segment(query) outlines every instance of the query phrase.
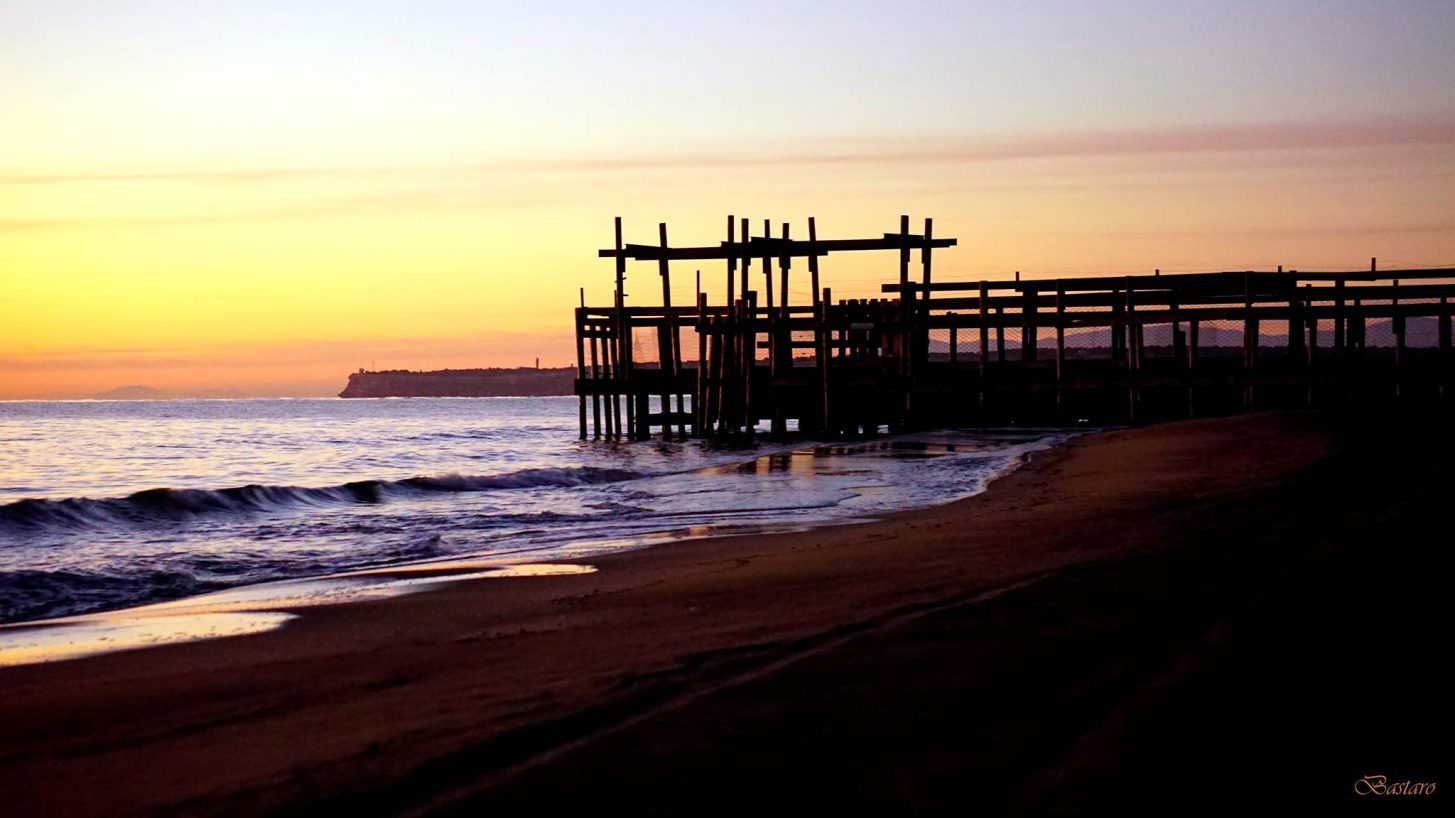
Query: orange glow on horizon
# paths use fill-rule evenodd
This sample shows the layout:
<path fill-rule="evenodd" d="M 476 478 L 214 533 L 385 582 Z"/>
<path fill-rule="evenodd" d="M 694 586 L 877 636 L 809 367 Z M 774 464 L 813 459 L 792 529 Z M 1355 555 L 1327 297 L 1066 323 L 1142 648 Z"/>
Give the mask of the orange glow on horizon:
<path fill-rule="evenodd" d="M 571 361 L 570 315 L 583 285 L 590 303 L 609 303 L 612 265 L 594 254 L 611 242 L 611 215 L 622 213 L 629 242 L 656 243 L 656 221 L 666 220 L 674 244 L 721 241 L 727 212 L 750 217 L 757 235 L 765 214 L 802 232 L 811 213 L 823 236 L 861 236 L 897 229 L 897 213 L 935 217 L 937 235 L 958 237 L 961 245 L 936 257 L 941 278 L 1026 276 L 1244 268 L 1359 268 L 1373 255 L 1413 267 L 1455 261 L 1455 229 L 1441 205 L 1455 198 L 1455 141 L 1424 144 L 1294 151 L 1278 149 L 966 160 L 934 153 L 857 161 L 789 162 L 770 170 L 754 165 L 635 167 L 628 170 L 413 172 L 397 175 L 114 179 L 23 184 L 0 187 L 0 210 L 31 216 L 0 234 L 7 275 L 0 289 L 7 317 L 0 329 L 0 361 L 7 371 L 0 397 L 81 397 L 130 383 L 201 394 L 333 394 L 356 367 L 400 368 L 565 365 Z M 868 296 L 894 275 L 893 260 L 874 257 L 834 259 L 822 276 L 838 297 Z M 628 272 L 629 300 L 654 304 L 660 298 L 655 268 L 633 265 Z M 674 266 L 674 301 L 692 303 L 696 267 Z M 721 297 L 723 270 L 701 270 L 709 298 Z M 799 279 L 790 295 L 806 302 L 806 283 Z"/>

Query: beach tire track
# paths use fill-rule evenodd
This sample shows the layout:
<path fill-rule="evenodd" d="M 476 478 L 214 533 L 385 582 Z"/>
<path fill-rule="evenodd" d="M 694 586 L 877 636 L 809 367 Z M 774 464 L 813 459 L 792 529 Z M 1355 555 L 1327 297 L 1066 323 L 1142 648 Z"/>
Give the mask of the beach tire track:
<path fill-rule="evenodd" d="M 415 816 L 444 814 L 516 776 L 542 766 L 653 719 L 684 708 L 713 695 L 769 677 L 803 661 L 834 651 L 856 640 L 895 629 L 933 615 L 990 602 L 1042 582 L 1073 566 L 1064 566 L 1000 585 L 909 604 L 856 622 L 843 624 L 805 637 L 744 644 L 687 655 L 674 667 L 661 671 L 626 677 L 617 685 L 623 694 L 558 718 L 526 725 L 429 761 L 389 784 L 323 800 L 289 805 L 279 814 L 300 816 L 339 811 L 363 815 Z"/>

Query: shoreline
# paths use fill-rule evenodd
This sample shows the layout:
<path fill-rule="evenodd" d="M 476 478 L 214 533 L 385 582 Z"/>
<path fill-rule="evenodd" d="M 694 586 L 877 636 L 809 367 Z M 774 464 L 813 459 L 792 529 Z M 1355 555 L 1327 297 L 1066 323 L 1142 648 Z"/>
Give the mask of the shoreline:
<path fill-rule="evenodd" d="M 1158 607 L 1196 598 L 1219 612 L 1268 570 L 1244 571 L 1254 552 L 1243 531 L 1346 445 L 1331 423 L 1308 416 L 1267 415 L 1174 424 L 1085 435 L 1040 455 L 970 498 L 860 524 L 827 526 L 800 533 L 708 538 L 592 558 L 596 573 L 507 583 L 455 582 L 423 593 L 321 608 L 277 631 L 0 670 L 8 691 L 0 710 L 10 736 L 0 755 L 0 785 L 17 794 L 12 814 L 226 814 L 342 808 L 366 814 L 408 814 L 552 802 L 572 811 L 602 803 L 669 815 L 694 786 L 748 782 L 724 795 L 731 803 L 768 804 L 767 783 L 801 789 L 850 772 L 853 785 L 825 794 L 828 804 L 879 804 L 901 775 L 928 804 L 958 803 L 924 780 L 957 775 L 980 781 L 976 757 L 999 773 L 1015 768 L 985 802 L 1001 805 L 1058 796 L 1085 803 L 1072 785 L 1110 739 L 1103 726 L 1132 718 L 1124 705 L 1067 727 L 1045 703 L 1110 687 L 1131 695 L 1146 683 L 1121 677 L 1146 663 L 1151 678 L 1203 680 L 1206 672 L 1177 672 L 1209 632 L 1202 613 L 1156 616 Z M 921 752 L 945 740 L 903 708 L 939 701 L 935 723 L 967 718 L 953 702 L 984 685 L 1026 720 L 963 729 L 955 763 L 926 761 Z M 802 746 L 802 739 L 875 730 L 896 740 L 862 746 L 865 757 L 899 765 L 887 750 L 924 764 L 875 773 L 830 743 L 799 759 L 796 780 L 760 765 Z M 1136 657 L 1084 675 L 1075 659 L 1125 631 L 1101 627 L 1113 609 L 1149 634 L 1119 648 Z M 1063 748 L 1048 756 L 999 752 L 1034 732 L 1037 724 Z M 960 636 L 920 643 L 917 634 L 949 623 Z M 1192 586 L 1161 582 L 1174 570 L 1208 577 Z M 1151 604 L 1116 609 L 1121 594 L 1133 601 L 1144 584 Z M 830 705 L 860 691 L 849 720 Z M 1084 596 L 1071 619 L 1046 613 Z M 886 666 L 863 667 L 864 657 L 899 655 Z M 960 646 L 930 665 L 916 665 L 948 644 Z M 1310 547 L 1294 537 L 1278 561 Z M 1210 564 L 1186 559 L 1193 552 L 1216 555 Z M 1121 592 L 1103 597 L 1104 573 Z M 1047 626 L 1062 635 L 1050 641 L 1034 635 Z"/>
<path fill-rule="evenodd" d="M 978 496 L 994 482 L 1024 466 L 1033 455 L 1051 450 L 1093 430 L 1046 429 L 1045 434 L 986 476 L 979 488 L 948 500 L 884 512 L 871 510 L 840 516 L 829 513 L 817 518 L 714 523 L 705 527 L 672 523 L 669 515 L 654 520 L 665 527 L 605 538 L 525 543 L 498 551 L 467 551 L 454 554 L 345 568 L 324 574 L 281 578 L 226 587 L 192 596 L 141 602 L 117 608 L 0 624 L 0 668 L 50 661 L 64 661 L 123 650 L 145 649 L 153 645 L 249 634 L 280 627 L 327 604 L 352 604 L 364 599 L 427 591 L 430 584 L 498 577 L 505 570 L 520 566 L 583 562 L 618 553 L 708 538 L 794 534 L 827 527 L 872 523 L 896 514 L 912 513 Z M 255 618 L 230 630 L 207 627 L 205 623 L 177 623 L 180 608 L 205 618 L 220 614 L 255 614 Z M 749 462 L 801 451 L 802 445 L 787 444 L 755 452 Z M 784 512 L 807 512 L 813 509 L 790 506 L 782 508 L 753 508 L 743 513 L 755 516 Z M 360 588 L 362 577 L 376 577 L 379 588 Z M 114 633 L 122 622 L 130 632 L 126 640 L 117 640 Z M 297 588 L 315 587 L 310 599 L 298 599 Z M 234 601 L 239 597 L 255 599 L 254 607 L 241 607 Z M 429 581 L 420 575 L 433 569 L 439 573 Z M 811 449 L 842 444 L 816 442 Z M 55 646 L 60 650 L 36 649 L 36 644 Z M 301 487 L 300 491 L 324 491 L 316 487 Z M 822 510 L 838 511 L 839 503 Z M 891 442 L 897 438 L 888 436 L 878 442 Z"/>

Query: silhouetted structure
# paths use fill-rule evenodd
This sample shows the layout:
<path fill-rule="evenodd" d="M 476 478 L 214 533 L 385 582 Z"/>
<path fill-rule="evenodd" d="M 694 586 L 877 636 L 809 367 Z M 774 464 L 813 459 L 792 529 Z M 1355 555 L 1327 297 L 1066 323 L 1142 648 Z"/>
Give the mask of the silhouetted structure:
<path fill-rule="evenodd" d="M 657 245 L 624 244 L 618 217 L 615 246 L 598 253 L 617 262 L 614 305 L 575 311 L 581 436 L 647 438 L 653 433 L 727 437 L 747 433 L 765 418 L 776 435 L 786 433 L 792 420 L 804 433 L 837 436 L 929 426 L 1014 422 L 1118 422 L 1290 407 L 1382 405 L 1447 410 L 1451 383 L 1451 299 L 1455 297 L 1455 269 L 1377 270 L 1342 272 L 1235 272 L 958 282 L 932 280 L 932 250 L 955 246 L 955 239 L 933 238 L 931 219 L 914 235 L 905 216 L 897 232 L 864 239 L 819 240 L 812 217 L 804 240 L 792 239 L 786 222 L 779 236 L 749 236 L 749 222 L 728 217 L 727 240 L 716 245 L 671 247 L 663 223 Z M 893 298 L 838 300 L 819 282 L 819 259 L 837 251 L 898 251 L 898 281 L 881 285 Z M 712 306 L 700 289 L 696 306 L 675 308 L 670 301 L 671 261 L 726 262 L 726 303 Z M 626 306 L 623 287 L 628 260 L 655 262 L 663 283 L 659 306 Z M 787 304 L 793 259 L 806 259 L 813 297 L 809 304 Z M 639 330 L 652 334 L 656 361 L 637 361 Z M 696 361 L 683 362 L 682 331 L 695 336 Z M 919 275 L 912 281 L 910 263 L 918 250 Z M 1412 320 L 1421 342 L 1410 344 Z"/>

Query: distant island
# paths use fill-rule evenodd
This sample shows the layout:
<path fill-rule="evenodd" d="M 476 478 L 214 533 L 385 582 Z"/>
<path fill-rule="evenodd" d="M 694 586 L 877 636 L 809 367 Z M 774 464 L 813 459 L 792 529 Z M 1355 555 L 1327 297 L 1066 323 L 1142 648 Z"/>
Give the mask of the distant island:
<path fill-rule="evenodd" d="M 347 387 L 338 395 L 343 398 L 555 396 L 572 394 L 575 375 L 575 368 L 522 368 L 505 368 L 416 371 L 403 370 L 375 371 L 360 370 L 349 375 Z"/>
<path fill-rule="evenodd" d="M 107 390 L 93 395 L 91 399 L 100 400 L 163 400 L 169 397 L 167 392 L 145 385 L 128 385 Z"/>

